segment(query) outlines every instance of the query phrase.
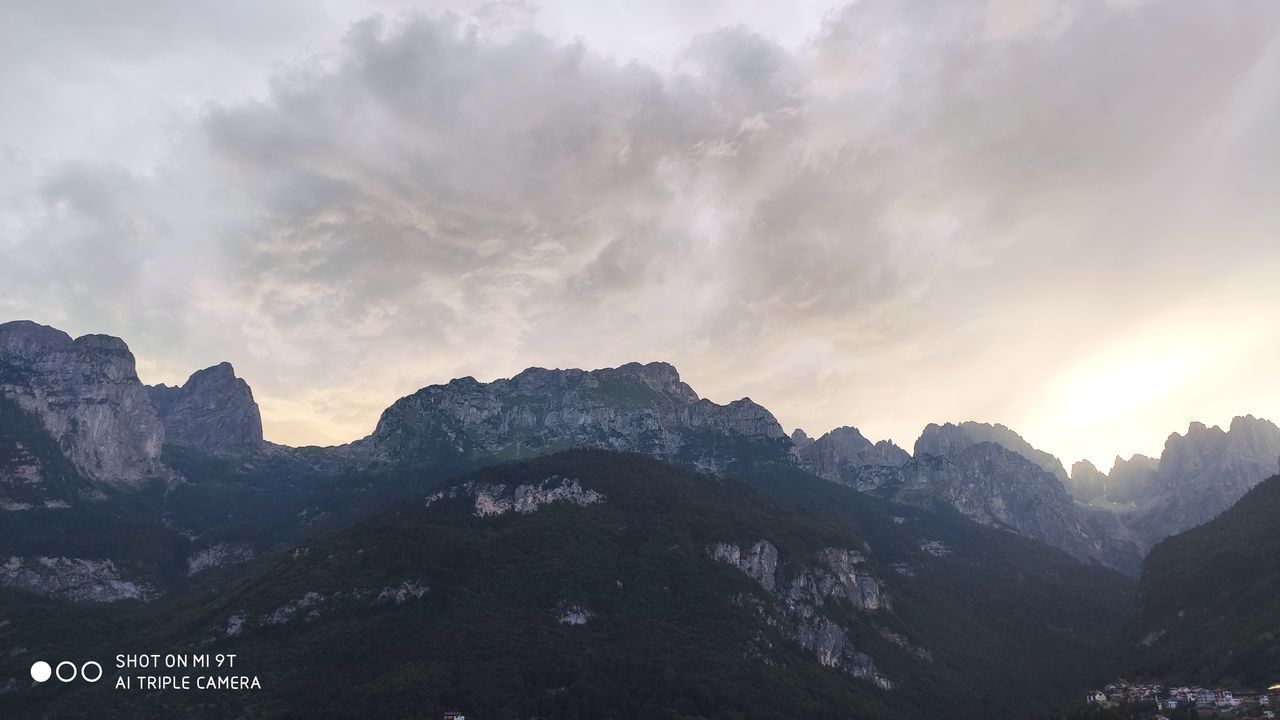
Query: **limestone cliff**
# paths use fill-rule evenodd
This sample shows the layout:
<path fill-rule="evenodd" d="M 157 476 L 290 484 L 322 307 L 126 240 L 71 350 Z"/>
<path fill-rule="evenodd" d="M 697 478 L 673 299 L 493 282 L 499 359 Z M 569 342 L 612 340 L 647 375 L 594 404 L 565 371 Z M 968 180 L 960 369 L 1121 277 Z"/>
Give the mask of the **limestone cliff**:
<path fill-rule="evenodd" d="M 259 408 L 247 383 L 236 375 L 231 364 L 225 362 L 196 372 L 180 388 L 161 385 L 147 387 L 149 396 L 164 424 L 166 443 L 197 448 L 215 454 L 232 454 L 252 452 L 263 446 L 262 424 Z"/>
<path fill-rule="evenodd" d="M 857 486 L 875 472 L 876 468 L 899 468 L 912 459 L 908 453 L 889 441 L 882 440 L 874 444 L 864 437 L 858 429 L 851 427 L 841 427 L 828 432 L 820 438 L 797 448 L 797 454 L 801 465 L 812 473 L 829 480 Z"/>
<path fill-rule="evenodd" d="M 61 331 L 24 320 L 0 325 L 0 393 L 38 420 L 79 472 L 90 478 L 113 486 L 136 486 L 146 479 L 166 474 L 160 462 L 160 450 L 164 440 L 164 429 L 136 373 L 134 357 L 121 339 L 102 335 L 88 335 L 73 339 Z"/>

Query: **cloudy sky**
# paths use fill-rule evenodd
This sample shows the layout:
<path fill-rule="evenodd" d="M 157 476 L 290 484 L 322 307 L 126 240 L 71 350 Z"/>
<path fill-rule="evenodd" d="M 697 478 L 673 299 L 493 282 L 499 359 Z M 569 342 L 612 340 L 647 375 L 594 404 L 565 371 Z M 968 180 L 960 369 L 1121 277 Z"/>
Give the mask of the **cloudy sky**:
<path fill-rule="evenodd" d="M 421 386 L 467 374 L 489 381 L 529 366 L 595 368 L 636 360 L 670 360 L 701 395 L 722 402 L 748 395 L 812 435 L 846 423 L 909 447 L 927 421 L 1002 421 L 1068 462 L 1085 456 L 1108 468 L 1115 453 L 1158 452 L 1166 436 L 1196 418 L 1214 425 L 1246 412 L 1280 420 L 1280 9 L 1274 0 L 859 0 L 846 5 L 812 2 L 549 0 L 545 3 L 256 0 L 15 0 L 0 12 L 0 319 L 30 318 L 76 333 L 109 332 L 131 343 L 144 381 L 180 383 L 192 370 L 229 359 L 256 390 L 269 439 L 290 443 L 343 443 L 369 433 L 382 407 Z"/>

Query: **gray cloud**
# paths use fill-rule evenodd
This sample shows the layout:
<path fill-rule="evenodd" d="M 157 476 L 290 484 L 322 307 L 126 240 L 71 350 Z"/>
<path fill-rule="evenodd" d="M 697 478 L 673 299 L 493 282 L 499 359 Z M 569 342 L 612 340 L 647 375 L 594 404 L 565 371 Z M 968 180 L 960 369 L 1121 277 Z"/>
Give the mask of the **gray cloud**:
<path fill-rule="evenodd" d="M 1280 11 L 1272 2 L 897 2 L 862 0 L 817 18 L 807 40 L 786 45 L 742 24 L 699 34 L 665 65 L 618 60 L 588 37 L 567 41 L 547 33 L 523 5 L 478 14 L 374 16 L 353 24 L 334 48 L 281 65 L 253 99 L 223 95 L 188 118 L 158 165 L 137 170 L 114 162 L 33 169 L 13 150 L 1 166 L 8 264 L 0 309 L 123 334 L 164 373 L 229 352 L 267 401 L 268 431 L 283 439 L 343 440 L 360 435 L 395 395 L 457 374 L 507 375 L 529 364 L 594 366 L 655 357 L 675 360 L 695 386 L 721 400 L 746 393 L 811 430 L 851 422 L 906 443 L 926 421 L 973 418 L 1008 422 L 1064 455 L 1144 450 L 1191 414 L 1280 411 L 1280 396 L 1255 397 L 1244 384 L 1218 389 L 1207 406 L 1205 385 L 1226 359 L 1205 360 L 1182 393 L 1174 388 L 1093 428 L 1071 414 L 1072 378 L 1104 357 L 1144 358 L 1128 345 L 1134 336 L 1177 345 L 1183 336 L 1163 332 L 1169 314 L 1213 296 L 1241 324 L 1280 300 L 1273 289 L 1251 288 L 1262 268 L 1280 266 L 1277 141 Z"/>

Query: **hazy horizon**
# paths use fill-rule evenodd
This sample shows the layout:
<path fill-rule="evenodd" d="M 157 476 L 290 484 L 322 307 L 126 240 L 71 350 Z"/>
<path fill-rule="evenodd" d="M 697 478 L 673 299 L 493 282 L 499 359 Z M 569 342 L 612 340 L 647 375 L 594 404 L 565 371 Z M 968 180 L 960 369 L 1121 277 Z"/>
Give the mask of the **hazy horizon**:
<path fill-rule="evenodd" d="M 701 395 L 722 404 L 746 395 L 813 437 L 843 424 L 908 448 L 928 422 L 1002 422 L 1066 464 L 1086 457 L 1105 472 L 1116 455 L 1159 454 L 1166 438 L 1194 421 L 1225 426 L 1237 415 L 1280 418 L 1280 383 L 1271 360 L 1280 352 L 1280 203 L 1280 5 L 1257 0 L 1221 4 L 1164 0 L 1033 1 L 730 3 L 408 2 L 136 3 L 118 7 L 35 3 L 0 9 L 0 91 L 13 100 L 0 115 L 0 316 L 46 323 L 75 335 L 106 332 L 128 341 L 146 383 L 181 384 L 192 371 L 226 360 L 254 387 L 268 439 L 290 445 L 344 443 L 369 433 L 383 407 L 421 387 L 468 374 L 486 382 L 533 366 L 595 368 L 662 359 Z"/>

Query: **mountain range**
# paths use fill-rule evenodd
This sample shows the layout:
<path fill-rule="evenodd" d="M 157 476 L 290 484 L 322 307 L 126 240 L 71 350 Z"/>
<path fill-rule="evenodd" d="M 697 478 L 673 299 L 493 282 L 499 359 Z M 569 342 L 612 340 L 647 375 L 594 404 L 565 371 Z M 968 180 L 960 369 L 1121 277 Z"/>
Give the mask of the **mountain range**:
<path fill-rule="evenodd" d="M 768 410 L 747 398 L 722 405 L 701 398 L 664 362 L 590 371 L 533 369 L 489 383 L 463 378 L 425 388 L 390 405 L 369 436 L 340 447 L 294 448 L 266 442 L 253 392 L 227 362 L 196 372 L 181 387 L 143 385 L 125 342 L 96 334 L 73 339 L 59 330 L 20 320 L 0 325 L 0 639 L 11 651 L 0 667 L 22 663 L 41 636 L 109 644 L 137 637 L 169 645 L 246 647 L 262 658 L 293 658 L 310 646 L 345 647 L 368 625 L 398 660 L 369 669 L 335 718 L 392 687 L 399 702 L 488 708 L 481 717 L 600 717 L 599 708 L 646 717 L 661 705 L 694 717 L 778 717 L 792 708 L 858 707 L 860 716 L 1005 717 L 1047 712 L 1085 682 L 1126 631 L 1135 575 L 1145 589 L 1172 536 L 1220 514 L 1280 467 L 1280 429 L 1265 420 L 1240 416 L 1225 430 L 1193 424 L 1186 434 L 1171 434 L 1161 458 L 1119 459 L 1106 475 L 1084 461 L 1071 469 L 1004 426 L 968 422 L 927 425 L 910 452 L 845 426 L 813 439 L 799 429 L 788 435 Z M 462 650 L 463 675 L 398 643 L 404 628 L 451 647 L 480 636 L 489 653 L 509 652 L 514 684 L 486 680 L 476 672 L 493 655 Z M 89 716 L 102 699 L 78 694 L 59 699 L 23 690 L 0 698 Z M 294 678 L 263 701 L 273 717 L 323 687 Z M 656 672 L 689 680 L 677 686 L 632 681 L 621 687 L 583 658 L 596 658 L 626 676 Z M 705 634 L 709 654 L 682 658 L 654 643 Z M 405 662 L 428 678 L 420 693 L 406 688 Z M 154 698 L 140 701 L 139 711 L 172 711 L 181 705 Z M 349 659 L 328 668 L 330 683 L 354 667 Z M 569 688 L 559 699 L 532 695 L 531 688 Z M 719 697 L 716 686 L 741 688 L 740 699 Z M 558 659 L 544 674 L 534 666 L 549 653 Z M 1142 624 L 1161 623 L 1141 602 Z M 615 657 L 611 642 L 640 654 Z M 524 599 L 516 587 L 543 588 Z"/>

